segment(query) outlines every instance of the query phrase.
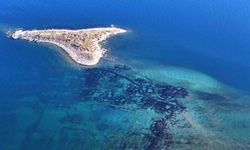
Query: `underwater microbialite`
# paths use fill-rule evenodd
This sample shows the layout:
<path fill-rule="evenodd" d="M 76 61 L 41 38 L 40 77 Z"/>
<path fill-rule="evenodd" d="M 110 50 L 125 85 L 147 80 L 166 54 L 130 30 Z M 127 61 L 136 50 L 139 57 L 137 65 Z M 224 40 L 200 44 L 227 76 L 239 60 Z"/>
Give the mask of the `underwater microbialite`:
<path fill-rule="evenodd" d="M 178 102 L 178 98 L 184 98 L 188 96 L 188 90 L 183 87 L 174 86 L 164 83 L 160 83 L 147 78 L 136 74 L 132 75 L 127 75 L 126 72 L 133 70 L 129 67 L 124 65 L 115 65 L 114 67 L 100 68 L 91 68 L 83 70 L 84 77 L 83 84 L 89 87 L 82 89 L 82 95 L 83 93 L 82 101 L 91 101 L 100 104 L 105 105 L 112 108 L 125 110 L 146 109 L 153 109 L 157 113 L 161 114 L 162 118 L 156 118 L 153 120 L 148 133 L 143 137 L 148 141 L 144 148 L 148 149 L 167 148 L 171 142 L 171 135 L 168 131 L 168 126 L 172 123 L 175 118 L 175 114 L 183 111 L 187 108 Z M 164 142 L 165 144 L 161 146 L 160 142 Z"/>

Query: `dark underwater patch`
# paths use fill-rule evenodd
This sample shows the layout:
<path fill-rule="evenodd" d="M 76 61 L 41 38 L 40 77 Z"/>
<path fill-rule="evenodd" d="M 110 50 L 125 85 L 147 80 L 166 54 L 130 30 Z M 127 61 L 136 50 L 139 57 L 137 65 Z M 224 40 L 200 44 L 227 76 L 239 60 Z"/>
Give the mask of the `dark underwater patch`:
<path fill-rule="evenodd" d="M 146 78 L 140 77 L 129 77 L 113 71 L 112 69 L 95 68 L 93 69 L 89 69 L 85 70 L 84 75 L 84 80 L 83 84 L 88 86 L 82 90 L 83 101 L 87 100 L 91 100 L 99 103 L 103 103 L 115 105 L 119 106 L 122 105 L 124 106 L 130 104 L 136 104 L 139 109 L 143 109 L 151 107 L 155 110 L 160 113 L 165 113 L 172 109 L 172 110 L 185 109 L 178 103 L 177 98 L 184 98 L 188 96 L 188 92 L 185 88 L 181 87 L 177 87 L 163 83 L 158 83 Z M 86 95 L 89 97 L 86 97 L 85 93 L 89 93 Z"/>
<path fill-rule="evenodd" d="M 200 99 L 206 100 L 217 101 L 222 101 L 226 99 L 225 97 L 216 93 L 210 93 L 199 91 L 200 92 L 196 92 L 196 93 Z"/>
<path fill-rule="evenodd" d="M 63 123 L 67 123 L 78 124 L 82 122 L 82 115 L 80 114 L 70 114 L 72 115 L 68 115 L 60 119 L 60 122 Z"/>
<path fill-rule="evenodd" d="M 171 136 L 168 131 L 168 127 L 173 118 L 175 120 L 175 114 L 183 111 L 187 108 L 179 103 L 177 99 L 180 98 L 184 98 L 188 96 L 188 91 L 184 87 L 180 87 L 174 86 L 164 83 L 160 83 L 144 77 L 136 75 L 128 75 L 123 72 L 131 71 L 130 67 L 117 65 L 113 68 L 95 68 L 83 70 L 83 78 L 84 76 L 83 84 L 88 86 L 82 90 L 82 101 L 92 101 L 100 104 L 104 104 L 113 108 L 122 109 L 130 109 L 130 105 L 136 106 L 136 109 L 147 109 L 149 108 L 160 114 L 162 114 L 162 118 L 155 118 L 151 125 L 149 129 L 149 133 L 145 137 L 148 142 L 144 148 L 147 149 L 151 149 L 166 148 L 170 145 L 171 141 Z M 165 142 L 164 146 L 158 142 Z M 123 146 L 127 144 L 123 142 Z"/>

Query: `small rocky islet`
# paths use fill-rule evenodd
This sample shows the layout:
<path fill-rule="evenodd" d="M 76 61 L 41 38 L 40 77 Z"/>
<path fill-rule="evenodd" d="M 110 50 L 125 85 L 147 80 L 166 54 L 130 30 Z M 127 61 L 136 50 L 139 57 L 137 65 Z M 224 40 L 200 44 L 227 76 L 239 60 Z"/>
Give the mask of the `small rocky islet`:
<path fill-rule="evenodd" d="M 96 65 L 100 59 L 106 51 L 106 49 L 102 47 L 102 43 L 110 37 L 118 34 L 127 32 L 126 30 L 112 26 L 110 27 L 99 28 L 81 29 L 77 30 L 59 29 L 37 30 L 15 30 L 17 31 L 7 33 L 10 38 L 17 39 L 21 39 L 36 42 L 40 42 L 49 43 L 57 46 L 61 48 L 77 63 L 81 65 Z"/>

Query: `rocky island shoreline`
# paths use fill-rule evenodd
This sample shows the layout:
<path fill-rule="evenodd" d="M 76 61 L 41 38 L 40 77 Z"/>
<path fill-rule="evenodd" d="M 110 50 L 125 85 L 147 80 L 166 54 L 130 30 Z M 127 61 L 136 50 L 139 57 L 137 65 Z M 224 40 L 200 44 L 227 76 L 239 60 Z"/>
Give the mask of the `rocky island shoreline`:
<path fill-rule="evenodd" d="M 17 30 L 14 32 L 8 34 L 10 38 L 17 39 L 22 39 L 31 41 L 36 42 L 41 42 L 53 44 L 63 49 L 73 60 L 79 64 L 84 65 L 94 65 L 98 63 L 100 59 L 106 51 L 106 49 L 102 47 L 101 43 L 108 39 L 111 36 L 126 32 L 126 30 L 111 26 L 112 27 L 97 28 L 85 29 L 75 30 L 59 29 L 37 30 Z"/>

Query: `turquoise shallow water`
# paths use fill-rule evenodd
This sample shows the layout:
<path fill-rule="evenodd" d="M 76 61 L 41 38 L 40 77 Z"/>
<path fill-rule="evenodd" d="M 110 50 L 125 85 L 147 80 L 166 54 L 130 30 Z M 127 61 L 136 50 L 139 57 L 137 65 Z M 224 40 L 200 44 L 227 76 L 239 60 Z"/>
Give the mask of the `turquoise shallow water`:
<path fill-rule="evenodd" d="M 13 0 L 12 2 L 0 1 L 0 146 L 0 150 L 31 149 L 66 150 L 101 149 L 250 149 L 250 143 L 250 108 L 249 93 L 250 81 L 248 77 L 250 73 L 249 66 L 249 15 L 249 2 L 243 1 L 207 1 L 199 2 L 191 0 L 186 2 L 180 1 L 126 1 L 111 0 L 107 1 L 52 1 Z M 88 68 L 75 64 L 62 50 L 50 45 L 32 43 L 20 40 L 15 41 L 6 37 L 6 32 L 20 28 L 30 29 L 61 28 L 75 29 L 92 27 L 107 26 L 112 24 L 128 29 L 128 33 L 111 38 L 104 46 L 110 49 L 107 54 L 97 66 Z"/>

